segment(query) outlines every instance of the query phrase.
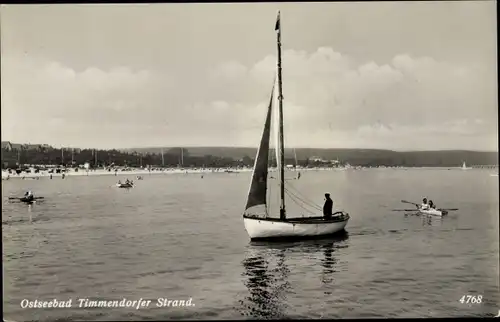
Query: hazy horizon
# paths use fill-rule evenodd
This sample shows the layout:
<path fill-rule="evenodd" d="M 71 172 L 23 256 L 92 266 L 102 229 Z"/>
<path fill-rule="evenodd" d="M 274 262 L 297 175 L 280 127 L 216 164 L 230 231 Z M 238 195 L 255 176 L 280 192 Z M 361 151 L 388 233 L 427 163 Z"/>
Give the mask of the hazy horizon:
<path fill-rule="evenodd" d="M 122 150 L 145 149 L 156 149 L 183 148 L 187 149 L 192 148 L 225 148 L 232 149 L 230 148 L 239 149 L 256 149 L 259 147 L 251 146 L 234 146 L 212 145 L 201 146 L 191 145 L 174 145 L 140 146 L 117 148 L 112 147 L 108 148 L 98 148 L 91 146 L 62 146 L 62 148 L 67 149 L 76 148 L 83 149 Z M 344 150 L 342 149 L 351 150 L 380 150 L 398 152 L 439 152 L 443 151 L 448 152 L 454 151 L 473 152 L 477 152 L 498 153 L 498 149 L 494 150 L 461 149 L 439 149 L 417 150 L 410 150 L 367 148 L 362 147 L 356 148 L 323 147 L 294 146 L 285 146 L 285 149 L 305 149 Z M 62 145 L 55 145 L 48 143 L 16 142 L 2 139 L 2 142 L 9 142 L 15 144 L 47 144 L 56 149 L 60 149 Z M 274 150 L 274 147 L 270 148 Z"/>
<path fill-rule="evenodd" d="M 276 65 L 276 34 L 274 30 L 277 10 L 281 10 L 283 56 L 285 140 L 286 148 L 318 148 L 381 149 L 401 152 L 414 151 L 458 150 L 498 152 L 497 60 L 496 49 L 496 5 L 495 1 L 451 2 L 235 3 L 86 5 L 70 4 L 28 5 L 4 5 L 0 6 L 2 141 L 46 143 L 56 147 L 123 149 L 147 147 L 258 147 Z"/>

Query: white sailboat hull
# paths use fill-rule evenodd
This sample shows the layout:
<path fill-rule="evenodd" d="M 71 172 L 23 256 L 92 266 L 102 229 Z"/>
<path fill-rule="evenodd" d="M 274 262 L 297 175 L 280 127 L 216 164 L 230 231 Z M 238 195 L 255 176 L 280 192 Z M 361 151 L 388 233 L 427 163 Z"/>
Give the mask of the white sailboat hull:
<path fill-rule="evenodd" d="M 298 220 L 296 221 L 292 220 L 288 221 L 270 220 L 263 218 L 252 218 L 244 217 L 244 226 L 251 239 L 285 238 L 313 237 L 331 235 L 343 231 L 348 222 L 349 218 L 348 215 L 344 220 L 330 221 L 323 220 L 321 217 L 315 217 L 309 221 L 303 220 L 302 222 Z"/>

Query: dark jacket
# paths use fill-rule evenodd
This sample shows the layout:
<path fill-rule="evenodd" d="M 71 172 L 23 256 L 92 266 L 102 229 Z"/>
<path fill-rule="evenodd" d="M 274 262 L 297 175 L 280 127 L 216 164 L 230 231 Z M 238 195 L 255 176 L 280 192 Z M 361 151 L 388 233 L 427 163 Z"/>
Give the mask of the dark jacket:
<path fill-rule="evenodd" d="M 333 200 L 331 198 L 327 198 L 323 207 L 323 212 L 324 216 L 330 216 L 332 215 L 333 207 Z"/>

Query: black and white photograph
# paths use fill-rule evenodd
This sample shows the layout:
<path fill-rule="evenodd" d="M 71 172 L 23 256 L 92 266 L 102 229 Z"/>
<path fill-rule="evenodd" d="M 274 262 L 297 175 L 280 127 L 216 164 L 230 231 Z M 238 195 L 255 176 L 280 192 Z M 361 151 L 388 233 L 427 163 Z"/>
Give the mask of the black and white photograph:
<path fill-rule="evenodd" d="M 6 4 L 0 5 L 3 322 L 220 320 L 500 317 L 499 248 L 497 1 L 479 1 L 217 2 Z"/>

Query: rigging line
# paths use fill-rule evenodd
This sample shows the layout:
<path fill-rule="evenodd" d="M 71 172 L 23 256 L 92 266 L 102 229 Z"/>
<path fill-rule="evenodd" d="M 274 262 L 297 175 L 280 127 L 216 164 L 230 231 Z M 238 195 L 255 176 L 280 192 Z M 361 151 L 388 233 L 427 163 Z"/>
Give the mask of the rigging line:
<path fill-rule="evenodd" d="M 296 203 L 299 207 L 306 211 L 309 215 L 313 215 L 315 214 L 313 210 L 307 209 L 304 207 L 297 201 L 286 191 L 285 191 L 291 200 Z"/>
<path fill-rule="evenodd" d="M 301 205 L 303 205 L 303 203 L 299 200 L 292 194 L 288 191 L 285 190 L 286 195 L 300 207 L 309 211 L 313 211 L 309 209 L 307 209 Z"/>
<path fill-rule="evenodd" d="M 298 200 L 303 204 L 308 206 L 312 209 L 314 209 L 319 210 L 319 209 L 315 207 L 310 204 L 309 204 L 296 195 L 294 195 L 291 191 L 287 190 L 287 193 L 292 196 L 293 196 L 295 200 L 296 199 Z"/>
<path fill-rule="evenodd" d="M 306 208 L 313 212 L 321 211 L 322 210 L 318 208 L 314 208 L 309 205 L 308 205 L 304 203 L 295 196 L 293 196 L 289 194 L 289 195 L 296 203 L 300 203 L 300 204 L 302 208 Z"/>
<path fill-rule="evenodd" d="M 289 195 L 293 195 L 295 198 L 296 199 L 300 200 L 302 203 L 312 208 L 312 209 L 319 210 L 317 211 L 323 210 L 318 206 L 309 204 L 303 200 L 298 196 L 297 196 L 290 191 L 286 189 L 285 190 Z"/>
<path fill-rule="evenodd" d="M 285 190 L 286 190 L 294 195 L 295 197 L 311 207 L 316 209 L 321 210 L 320 206 L 317 205 L 313 203 L 306 200 L 305 200 L 291 191 L 285 188 Z"/>
<path fill-rule="evenodd" d="M 308 209 L 302 206 L 301 203 L 296 200 L 290 195 L 287 196 L 290 198 L 291 202 L 292 201 L 298 206 L 304 210 L 309 214 L 314 215 L 315 213 L 316 212 L 310 209 Z"/>
<path fill-rule="evenodd" d="M 304 195 L 296 188 L 290 183 L 287 183 L 288 186 L 292 188 L 290 189 L 293 191 L 304 199 L 308 201 L 308 202 L 313 204 L 319 207 L 315 202 L 308 198 Z"/>

